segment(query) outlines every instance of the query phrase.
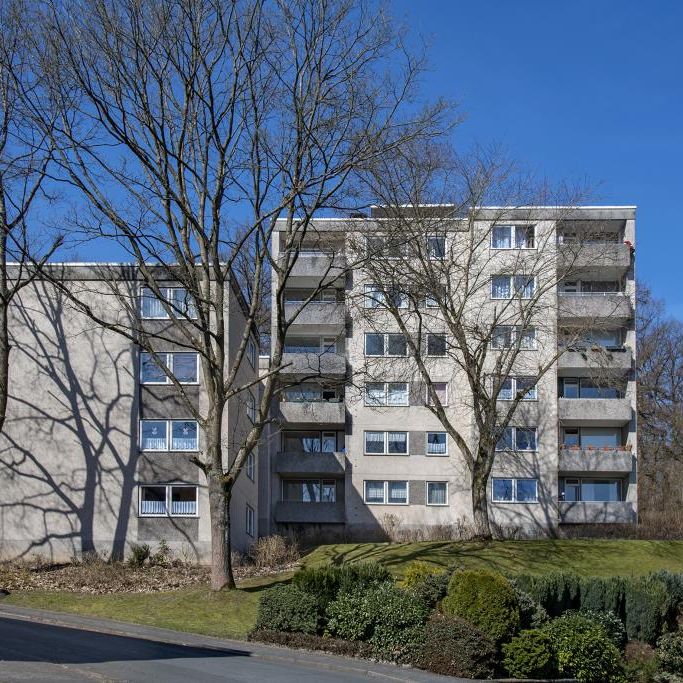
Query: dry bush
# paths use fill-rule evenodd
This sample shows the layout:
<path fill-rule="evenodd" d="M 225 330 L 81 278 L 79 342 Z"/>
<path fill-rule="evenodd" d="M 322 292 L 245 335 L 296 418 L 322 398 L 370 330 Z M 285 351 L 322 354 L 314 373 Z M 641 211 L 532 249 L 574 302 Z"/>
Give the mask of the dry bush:
<path fill-rule="evenodd" d="M 248 556 L 252 564 L 258 569 L 266 569 L 280 567 L 292 564 L 298 562 L 300 558 L 300 553 L 298 543 L 293 539 L 280 535 L 272 535 L 260 538 L 252 545 L 249 551 Z"/>

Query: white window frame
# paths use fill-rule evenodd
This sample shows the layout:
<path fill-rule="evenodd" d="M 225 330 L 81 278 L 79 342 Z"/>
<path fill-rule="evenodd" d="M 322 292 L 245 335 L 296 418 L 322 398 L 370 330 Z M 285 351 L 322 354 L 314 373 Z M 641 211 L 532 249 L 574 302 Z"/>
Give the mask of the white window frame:
<path fill-rule="evenodd" d="M 446 358 L 448 355 L 448 337 L 446 333 L 438 332 L 431 332 L 426 334 L 425 345 L 425 356 L 432 358 Z M 429 341 L 431 337 L 444 337 L 444 354 L 433 354 L 429 353 Z"/>
<path fill-rule="evenodd" d="M 526 250 L 537 250 L 537 235 L 536 224 L 505 224 L 501 225 L 494 225 L 491 227 L 490 240 L 490 249 L 497 251 Z M 533 231 L 533 237 L 534 247 L 520 247 L 516 246 L 516 234 L 517 228 L 520 228 L 528 230 L 530 227 Z M 497 228 L 507 228 L 509 232 L 510 241 L 511 247 L 500 247 L 494 246 L 494 230 Z"/>
<path fill-rule="evenodd" d="M 249 480 L 255 481 L 255 457 L 253 451 L 248 454 L 245 467 L 246 471 L 246 475 Z"/>
<path fill-rule="evenodd" d="M 364 357 L 377 358 L 387 357 L 394 358 L 406 358 L 408 355 L 408 345 L 404 334 L 399 332 L 379 333 L 381 332 L 364 332 Z M 376 335 L 384 337 L 384 352 L 382 355 L 376 354 L 367 354 L 367 335 Z M 406 348 L 406 353 L 403 355 L 389 354 L 389 335 L 394 335 L 404 337 Z"/>
<path fill-rule="evenodd" d="M 523 375 L 513 375 L 505 378 L 505 381 L 510 380 L 511 382 L 511 398 L 502 397 L 502 388 L 498 395 L 498 401 L 513 401 L 518 391 L 517 386 L 517 380 L 526 378 L 533 379 L 529 376 Z M 533 391 L 526 394 L 521 400 L 522 402 L 538 401 L 538 385 L 536 382 L 533 386 Z"/>
<path fill-rule="evenodd" d="M 200 449 L 200 430 L 197 420 L 191 418 L 187 419 L 180 418 L 160 419 L 149 419 L 139 419 L 139 437 L 138 444 L 141 452 L 198 452 Z M 197 441 L 196 448 L 192 449 L 174 449 L 172 441 L 173 437 L 172 432 L 172 422 L 191 422 L 196 425 Z M 166 440 L 166 448 L 162 449 L 155 449 L 143 448 L 142 441 L 142 424 L 145 422 L 161 422 L 165 423 L 166 429 L 165 442 Z"/>
<path fill-rule="evenodd" d="M 190 351 L 181 351 L 177 352 L 160 352 L 155 355 L 161 357 L 165 357 L 165 365 L 174 376 L 174 356 L 181 353 L 195 354 L 196 371 L 195 369 L 196 380 L 191 382 L 178 380 L 178 384 L 194 386 L 199 385 L 199 353 Z M 143 357 L 146 355 L 151 357 L 150 352 L 141 351 L 140 360 L 140 384 L 147 386 L 157 386 L 172 385 L 173 383 L 167 375 L 164 376 L 164 381 L 155 382 L 143 381 Z"/>
<path fill-rule="evenodd" d="M 518 297 L 522 300 L 532 300 L 536 294 L 537 288 L 537 276 L 529 276 L 520 273 L 510 274 L 503 274 L 505 273 L 492 275 L 490 279 L 490 299 L 497 301 L 508 301 Z M 494 278 L 508 278 L 508 280 L 510 295 L 506 296 L 494 296 Z M 529 278 L 529 281 L 533 281 L 533 291 L 531 296 L 521 296 L 520 293 L 523 290 L 518 290 L 515 286 L 515 278 Z"/>
<path fill-rule="evenodd" d="M 365 387 L 367 388 L 364 392 L 364 405 L 371 407 L 408 407 L 410 404 L 410 387 L 408 382 L 399 382 L 389 381 L 383 382 L 380 381 L 376 382 L 366 382 Z M 389 395 L 389 385 L 396 384 L 405 385 L 405 393 L 406 399 L 405 403 L 388 403 Z M 367 387 L 370 384 L 383 385 L 384 393 L 383 402 L 379 403 L 374 403 L 368 402 Z"/>
<path fill-rule="evenodd" d="M 159 518 L 163 517 L 184 518 L 195 518 L 199 517 L 199 487 L 195 484 L 187 484 L 180 482 L 178 483 L 142 483 L 138 485 L 138 517 L 152 517 Z M 195 512 L 191 514 L 172 514 L 172 492 L 173 488 L 187 488 L 194 489 L 195 493 Z M 165 513 L 142 513 L 142 490 L 149 487 L 160 488 L 165 488 L 165 498 L 164 503 L 165 509 Z"/>
<path fill-rule="evenodd" d="M 535 453 L 538 452 L 538 429 L 536 426 L 516 425 L 509 425 L 504 429 L 508 429 L 512 430 L 512 448 L 510 449 L 505 448 L 499 449 L 496 442 L 495 452 Z M 533 430 L 535 434 L 534 441 L 535 449 L 521 449 L 517 448 L 517 429 L 528 430 Z"/>
<path fill-rule="evenodd" d="M 537 344 L 536 327 L 531 326 L 523 330 L 521 325 L 510 325 L 502 324 L 494 326 L 492 331 L 490 348 L 493 350 L 503 351 L 511 348 L 516 345 L 517 337 L 520 333 L 533 331 L 533 342 L 532 346 L 526 347 L 520 345 L 519 351 L 536 351 L 538 346 Z M 499 328 L 511 328 L 510 342 L 510 346 L 501 346 L 503 347 L 494 346 L 494 341 L 496 336 L 494 331 Z"/>
<path fill-rule="evenodd" d="M 363 481 L 363 500 L 366 505 L 381 505 L 404 506 L 410 505 L 410 480 L 390 480 L 368 479 Z M 405 483 L 406 487 L 406 502 L 389 502 L 389 483 Z M 383 483 L 383 498 L 382 502 L 368 501 L 367 496 L 366 484 L 371 481 Z"/>
<path fill-rule="evenodd" d="M 187 314 L 176 316 L 170 315 L 164 308 L 164 315 L 158 316 L 143 316 L 143 299 L 146 298 L 144 294 L 145 290 L 148 290 L 152 296 L 158 299 L 151 288 L 144 284 L 140 286 L 138 294 L 140 318 L 144 320 L 168 320 L 173 318 L 182 320 L 184 318 L 195 320 L 197 319 L 196 308 L 195 302 L 195 315 L 191 316 Z M 172 303 L 173 299 L 171 292 L 178 290 L 183 290 L 187 292 L 187 288 L 179 286 L 173 286 L 169 287 L 159 287 L 159 291 L 163 294 L 163 298 L 175 314 Z"/>
<path fill-rule="evenodd" d="M 427 252 L 429 260 L 443 261 L 446 257 L 447 246 L 446 235 L 431 234 L 426 236 L 426 242 Z M 430 243 L 431 239 L 443 239 L 443 256 L 433 256 L 431 252 Z"/>
<path fill-rule="evenodd" d="M 246 502 L 245 517 L 245 531 L 247 535 L 253 538 L 255 537 L 255 511 L 253 507 Z"/>
<path fill-rule="evenodd" d="M 441 384 L 445 385 L 445 401 L 441 401 L 442 408 L 449 405 L 449 383 L 442 381 L 432 381 L 432 387 L 437 384 Z M 431 403 L 431 399 L 428 384 L 425 388 L 425 405 L 435 405 Z"/>
<path fill-rule="evenodd" d="M 410 436 L 410 432 L 407 430 L 393 429 L 389 430 L 375 429 L 367 429 L 363 431 L 363 447 L 364 455 L 371 456 L 379 456 L 383 457 L 390 456 L 394 456 L 405 457 L 410 455 L 410 446 L 409 442 Z M 406 436 L 406 449 L 405 453 L 390 453 L 388 450 L 388 433 L 404 433 Z M 369 432 L 383 433 L 383 452 L 367 452 L 366 448 L 367 444 L 366 435 Z"/>
<path fill-rule="evenodd" d="M 427 506 L 441 507 L 445 507 L 449 505 L 449 490 L 448 481 L 442 480 L 429 480 L 425 482 L 425 502 Z M 446 503 L 429 503 L 429 484 L 445 484 L 446 492 Z"/>
<path fill-rule="evenodd" d="M 448 442 L 448 433 L 443 430 L 429 430 L 425 432 L 425 455 L 428 457 L 448 457 L 449 453 Z M 429 434 L 445 434 L 445 453 L 429 453 Z"/>
<path fill-rule="evenodd" d="M 528 505 L 526 504 L 537 505 L 539 502 L 539 479 L 536 477 L 510 477 L 503 476 L 499 477 L 491 477 L 491 489 L 490 498 L 493 503 L 502 504 L 515 504 Z M 508 480 L 512 481 L 512 500 L 499 499 L 494 497 L 494 482 L 498 480 Z M 536 488 L 536 493 L 535 500 L 519 500 L 517 492 L 519 481 L 531 481 L 535 482 Z"/>

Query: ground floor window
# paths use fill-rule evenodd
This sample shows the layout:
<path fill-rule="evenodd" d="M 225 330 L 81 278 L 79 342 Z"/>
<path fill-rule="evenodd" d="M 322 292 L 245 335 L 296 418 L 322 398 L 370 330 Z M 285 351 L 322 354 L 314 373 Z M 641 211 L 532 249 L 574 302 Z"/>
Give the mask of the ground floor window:
<path fill-rule="evenodd" d="M 140 485 L 139 490 L 139 516 L 196 516 L 198 512 L 198 490 L 196 486 L 180 484 L 171 484 L 167 485 Z"/>
<path fill-rule="evenodd" d="M 426 484 L 426 495 L 427 505 L 444 506 L 448 504 L 448 491 L 447 482 L 443 481 L 436 482 L 432 481 L 428 481 Z"/>
<path fill-rule="evenodd" d="M 559 494 L 560 492 L 560 500 L 571 502 L 615 502 L 623 500 L 623 482 L 619 479 L 569 478 L 560 479 Z"/>
<path fill-rule="evenodd" d="M 389 481 L 369 480 L 364 482 L 364 499 L 366 504 L 385 504 L 404 505 L 408 503 L 408 490 L 409 486 L 407 481 Z"/>
<path fill-rule="evenodd" d="M 536 503 L 538 500 L 538 480 L 534 478 L 492 478 L 492 498 L 494 502 L 503 502 Z"/>

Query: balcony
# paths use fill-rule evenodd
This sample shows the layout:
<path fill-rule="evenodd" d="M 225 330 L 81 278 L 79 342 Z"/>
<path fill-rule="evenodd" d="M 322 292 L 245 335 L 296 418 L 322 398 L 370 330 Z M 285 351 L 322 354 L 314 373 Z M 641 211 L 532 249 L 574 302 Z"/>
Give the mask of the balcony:
<path fill-rule="evenodd" d="M 558 317 L 562 320 L 570 320 L 575 323 L 583 323 L 588 324 L 597 319 L 608 319 L 616 326 L 625 325 L 632 317 L 632 310 L 630 298 L 624 293 L 619 292 L 601 293 L 592 292 L 566 293 L 561 292 L 558 296 Z"/>
<path fill-rule="evenodd" d="M 596 524 L 605 523 L 618 524 L 635 523 L 636 515 L 634 504 L 630 501 L 592 502 L 573 502 L 561 501 L 558 506 L 560 523 L 569 524 Z"/>
<path fill-rule="evenodd" d="M 322 282 L 330 283 L 339 278 L 345 273 L 345 258 L 340 254 L 328 254 L 321 252 L 301 252 L 292 268 L 289 281 L 291 284 L 316 286 Z"/>
<path fill-rule="evenodd" d="M 280 402 L 280 409 L 281 419 L 289 423 L 295 423 L 305 425 L 312 424 L 341 425 L 345 425 L 345 406 L 343 400 L 331 401 L 324 401 L 284 401 Z"/>
<path fill-rule="evenodd" d="M 346 455 L 340 452 L 332 453 L 309 453 L 298 451 L 300 452 L 279 452 L 274 460 L 274 471 L 279 474 L 296 475 L 315 475 L 326 476 L 330 475 L 341 476 L 345 475 L 346 461 Z"/>
<path fill-rule="evenodd" d="M 341 354 L 332 352 L 318 353 L 284 353 L 282 374 L 288 376 L 343 377 L 346 372 L 346 363 L 345 356 Z"/>
<path fill-rule="evenodd" d="M 567 350 L 559 357 L 557 366 L 559 375 L 575 377 L 584 377 L 595 376 L 596 371 L 614 377 L 625 376 L 631 370 L 632 362 L 632 351 L 628 346 L 622 349 L 615 350 L 603 349 L 585 349 Z"/>
<path fill-rule="evenodd" d="M 633 466 L 631 450 L 620 449 L 565 448 L 561 446 L 559 452 L 559 461 L 558 468 L 559 472 L 584 473 L 610 473 L 627 474 L 631 473 Z"/>
<path fill-rule="evenodd" d="M 601 274 L 611 277 L 620 277 L 627 271 L 631 264 L 631 248 L 626 244 L 614 242 L 604 243 L 567 244 L 558 246 L 558 270 L 571 272 L 582 271 L 592 271 L 599 270 Z"/>
<path fill-rule="evenodd" d="M 290 502 L 281 501 L 276 503 L 274 513 L 275 521 L 279 523 L 332 523 L 343 524 L 345 521 L 345 513 L 344 504 L 340 502 L 334 503 L 312 503 Z"/>
<path fill-rule="evenodd" d="M 622 426 L 630 422 L 632 418 L 632 408 L 630 399 L 622 398 L 559 398 L 559 417 L 563 426 Z"/>
<path fill-rule="evenodd" d="M 335 336 L 341 333 L 345 327 L 345 307 L 343 303 L 325 302 L 311 302 L 300 311 L 292 323 L 292 331 L 301 334 L 307 333 L 324 336 Z M 285 320 L 291 320 L 302 305 L 298 303 L 286 303 L 285 308 Z"/>

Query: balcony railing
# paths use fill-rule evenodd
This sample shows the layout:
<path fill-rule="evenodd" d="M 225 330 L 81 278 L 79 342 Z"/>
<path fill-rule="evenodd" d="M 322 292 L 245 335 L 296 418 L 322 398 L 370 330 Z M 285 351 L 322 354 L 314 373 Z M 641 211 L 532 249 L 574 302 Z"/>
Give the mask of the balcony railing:
<path fill-rule="evenodd" d="M 574 502 L 562 501 L 558 503 L 560 523 L 571 524 L 593 524 L 606 523 L 617 524 L 635 523 L 636 517 L 634 504 L 630 501 L 612 501 L 606 502 L 588 501 Z"/>
<path fill-rule="evenodd" d="M 561 445 L 559 451 L 559 458 L 558 469 L 562 472 L 614 473 L 627 474 L 631 472 L 633 467 L 633 458 L 630 445 L 617 447 L 593 447 L 567 446 Z"/>

